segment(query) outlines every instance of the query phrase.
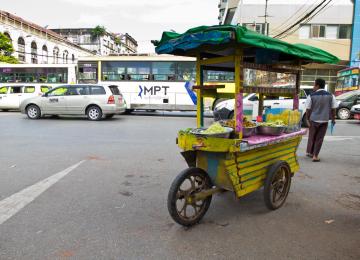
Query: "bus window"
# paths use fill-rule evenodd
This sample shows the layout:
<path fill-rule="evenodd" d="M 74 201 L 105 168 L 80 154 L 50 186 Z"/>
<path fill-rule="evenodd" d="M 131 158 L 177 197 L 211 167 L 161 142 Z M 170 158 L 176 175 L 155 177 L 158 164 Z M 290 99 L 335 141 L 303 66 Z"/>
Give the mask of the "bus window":
<path fill-rule="evenodd" d="M 35 91 L 35 87 L 33 86 L 26 86 L 24 89 L 24 93 L 34 93 Z"/>
<path fill-rule="evenodd" d="M 178 67 L 177 80 L 182 81 L 186 81 L 195 80 L 196 69 L 195 66 L 195 62 L 178 62 Z"/>
<path fill-rule="evenodd" d="M 176 63 L 174 62 L 152 62 L 152 71 L 153 79 L 157 81 L 173 81 L 177 78 L 175 77 L 176 71 Z"/>
<path fill-rule="evenodd" d="M 146 81 L 150 80 L 150 63 L 148 62 L 128 62 L 127 65 L 127 76 L 126 80 L 137 81 Z"/>
<path fill-rule="evenodd" d="M 235 78 L 234 77 L 234 72 L 218 71 L 205 71 L 205 81 L 210 82 L 234 82 Z"/>
<path fill-rule="evenodd" d="M 102 80 L 107 81 L 119 81 L 126 80 L 126 63 L 124 62 L 108 61 L 104 61 L 106 62 L 102 62 Z"/>
<path fill-rule="evenodd" d="M 7 94 L 8 88 L 9 87 L 0 87 L 0 94 Z"/>

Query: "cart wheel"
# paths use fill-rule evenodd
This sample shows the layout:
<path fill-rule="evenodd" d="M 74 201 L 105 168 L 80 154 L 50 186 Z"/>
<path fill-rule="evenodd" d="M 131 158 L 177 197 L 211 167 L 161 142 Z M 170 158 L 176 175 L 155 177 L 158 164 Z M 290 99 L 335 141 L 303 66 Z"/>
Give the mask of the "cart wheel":
<path fill-rule="evenodd" d="M 288 195 L 290 189 L 291 183 L 291 171 L 289 165 L 283 161 L 279 161 L 271 165 L 267 173 L 264 188 L 264 197 L 265 205 L 271 210 L 275 210 L 281 207 L 284 203 Z"/>
<path fill-rule="evenodd" d="M 169 212 L 174 221 L 181 225 L 186 226 L 190 226 L 195 224 L 199 222 L 205 214 L 209 207 L 211 202 L 212 196 L 208 196 L 203 200 L 195 201 L 191 201 L 192 196 L 198 192 L 212 187 L 211 181 L 206 172 L 199 168 L 191 167 L 186 169 L 179 174 L 173 182 L 170 188 L 168 195 L 168 199 L 167 203 Z"/>

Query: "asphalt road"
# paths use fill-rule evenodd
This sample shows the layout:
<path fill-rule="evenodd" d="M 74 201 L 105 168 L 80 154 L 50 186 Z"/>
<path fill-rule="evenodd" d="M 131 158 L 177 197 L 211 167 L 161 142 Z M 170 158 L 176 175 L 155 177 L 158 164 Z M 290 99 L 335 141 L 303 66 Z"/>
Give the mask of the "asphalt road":
<path fill-rule="evenodd" d="M 119 116 L 107 121 L 93 122 L 77 118 L 46 119 L 32 121 L 17 113 L 0 113 L 0 259 L 231 259 L 360 259 L 360 122 L 339 122 L 336 126 L 334 136 L 328 136 L 322 150 L 320 163 L 314 163 L 304 156 L 306 137 L 299 148 L 300 171 L 295 175 L 287 202 L 281 209 L 271 212 L 265 208 L 261 189 L 237 201 L 232 193 L 225 193 L 215 196 L 208 212 L 201 223 L 191 229 L 185 229 L 174 223 L 167 212 L 166 203 L 167 192 L 173 179 L 186 165 L 174 140 L 178 129 L 194 126 L 196 120 L 190 116 L 150 115 Z M 12 202 L 16 211 L 1 212 L 4 202 Z M 62 171 L 82 161 L 76 168 Z M 18 201 L 27 201 L 24 205 Z"/>

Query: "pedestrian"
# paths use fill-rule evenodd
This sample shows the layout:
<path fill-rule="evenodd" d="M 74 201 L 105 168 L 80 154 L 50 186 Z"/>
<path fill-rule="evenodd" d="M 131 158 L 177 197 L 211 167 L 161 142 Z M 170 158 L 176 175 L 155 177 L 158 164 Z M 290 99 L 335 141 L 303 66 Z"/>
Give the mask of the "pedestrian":
<path fill-rule="evenodd" d="M 309 127 L 309 134 L 306 155 L 311 158 L 312 158 L 313 162 L 320 162 L 319 155 L 321 148 L 328 126 L 328 122 L 331 118 L 331 122 L 334 126 L 335 122 L 335 119 L 337 103 L 334 95 L 325 90 L 325 80 L 320 78 L 316 79 L 314 84 L 313 93 L 308 96 L 306 106 L 306 116 Z"/>

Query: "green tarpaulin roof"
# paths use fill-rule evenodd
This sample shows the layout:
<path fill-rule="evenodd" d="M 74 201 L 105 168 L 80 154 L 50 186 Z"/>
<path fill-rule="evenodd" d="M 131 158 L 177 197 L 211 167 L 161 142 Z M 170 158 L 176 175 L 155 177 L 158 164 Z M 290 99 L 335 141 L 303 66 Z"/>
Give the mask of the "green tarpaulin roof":
<path fill-rule="evenodd" d="M 330 63 L 335 64 L 340 60 L 335 56 L 318 48 L 302 44 L 292 44 L 260 34 L 241 26 L 225 25 L 218 25 L 216 26 L 203 26 L 192 28 L 182 34 L 174 32 L 164 32 L 160 41 L 154 41 L 155 49 L 158 54 L 169 54 L 187 56 L 195 56 L 200 52 L 206 56 L 206 54 L 223 56 L 232 54 L 234 53 L 224 53 L 224 50 L 234 52 L 235 46 L 239 44 L 245 47 L 244 52 L 244 57 L 251 57 L 257 63 L 269 64 L 279 62 L 294 62 L 299 59 L 305 62 Z"/>

